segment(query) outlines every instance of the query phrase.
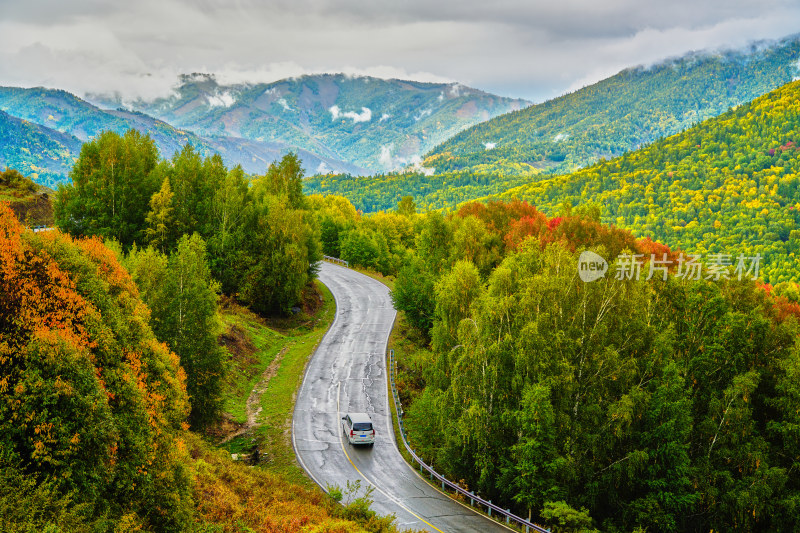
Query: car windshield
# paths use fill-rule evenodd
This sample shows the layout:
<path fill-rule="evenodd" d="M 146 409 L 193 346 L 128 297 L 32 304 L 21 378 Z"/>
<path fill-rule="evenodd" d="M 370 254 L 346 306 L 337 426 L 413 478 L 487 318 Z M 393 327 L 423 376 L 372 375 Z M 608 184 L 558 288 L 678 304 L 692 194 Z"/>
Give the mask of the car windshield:
<path fill-rule="evenodd" d="M 372 424 L 369 422 L 357 422 L 353 424 L 353 430 L 356 431 L 368 431 L 372 430 Z"/>

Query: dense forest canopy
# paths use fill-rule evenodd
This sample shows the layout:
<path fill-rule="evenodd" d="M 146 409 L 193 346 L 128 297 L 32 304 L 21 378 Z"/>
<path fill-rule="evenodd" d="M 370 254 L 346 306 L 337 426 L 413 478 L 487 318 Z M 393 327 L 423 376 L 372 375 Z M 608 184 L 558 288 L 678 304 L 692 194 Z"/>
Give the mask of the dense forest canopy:
<path fill-rule="evenodd" d="M 594 203 L 601 206 L 604 220 L 693 253 L 704 255 L 714 253 L 760 255 L 764 258 L 763 279 L 773 284 L 785 281 L 799 281 L 795 256 L 800 250 L 800 234 L 796 228 L 800 219 L 800 151 L 800 82 L 794 82 L 687 131 L 616 159 L 602 162 L 578 172 L 506 191 L 500 196 L 524 198 L 549 212 L 566 201 L 573 204 Z"/>
<path fill-rule="evenodd" d="M 204 432 L 219 421 L 230 354 L 217 343 L 221 329 L 218 307 L 220 291 L 262 313 L 284 314 L 301 299 L 315 273 L 321 246 L 317 220 L 301 190 L 302 168 L 293 154 L 270 166 L 264 176 L 247 177 L 239 167 L 228 170 L 217 156 L 204 158 L 188 146 L 168 160 L 161 160 L 150 138 L 131 131 L 122 136 L 108 131 L 86 144 L 73 170 L 74 184 L 60 187 L 56 197 L 57 223 L 75 235 L 54 231 L 35 232 L 20 223 L 5 203 L 0 203 L 0 493 L 0 530 L 12 532 L 213 531 L 307 531 L 309 524 L 321 531 L 394 532 L 393 517 L 378 517 L 363 496 L 339 506 L 324 494 L 294 485 L 269 472 L 233 462 L 227 450 L 217 450 L 192 430 Z M 13 195 L 31 193 L 38 186 L 17 171 L 0 173 L 0 191 Z"/>
<path fill-rule="evenodd" d="M 0 409 L 0 444 L 3 475 L 13 477 L 19 473 L 49 484 L 56 493 L 72 496 L 87 507 L 86 516 L 117 518 L 130 512 L 158 530 L 179 530 L 188 523 L 191 497 L 182 434 L 189 405 L 184 386 L 185 377 L 177 356 L 156 338 L 148 324 L 149 312 L 140 299 L 137 287 L 111 251 L 96 239 L 76 240 L 59 232 L 25 232 L 6 206 L 0 205 Z"/>
<path fill-rule="evenodd" d="M 784 283 L 775 288 L 736 273 L 733 265 L 699 277 L 680 275 L 681 252 L 600 223 L 598 208 L 570 209 L 550 219 L 524 201 L 472 203 L 445 217 L 437 213 L 417 214 L 409 198 L 394 212 L 359 218 L 348 204 L 330 196 L 310 198 L 328 215 L 331 229 L 322 244 L 332 251 L 337 245 L 349 261 L 397 275 L 392 296 L 407 325 L 405 346 L 398 351 L 401 371 L 398 381 L 413 447 L 440 471 L 484 496 L 554 527 L 572 520 L 606 531 L 795 530 L 800 497 L 798 416 L 800 351 L 797 343 L 800 293 L 796 283 Z M 579 277 L 579 255 L 588 249 L 609 260 L 609 274 L 589 284 Z M 615 275 L 626 270 L 620 257 L 642 256 L 641 276 Z M 666 266 L 663 275 L 646 276 L 653 259 Z M 362 245 L 345 248 L 352 239 Z"/>

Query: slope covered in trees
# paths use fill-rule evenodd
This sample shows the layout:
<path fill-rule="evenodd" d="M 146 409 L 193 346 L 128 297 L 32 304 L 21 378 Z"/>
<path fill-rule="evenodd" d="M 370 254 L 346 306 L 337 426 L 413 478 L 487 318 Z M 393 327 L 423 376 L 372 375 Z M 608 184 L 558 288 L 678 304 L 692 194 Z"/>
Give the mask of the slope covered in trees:
<path fill-rule="evenodd" d="M 609 78 L 561 97 L 481 123 L 451 138 L 431 151 L 424 159 L 425 166 L 435 168 L 439 172 L 490 170 L 502 174 L 547 172 L 554 173 L 570 172 L 604 158 L 614 157 L 665 136 L 674 134 L 788 83 L 798 76 L 798 60 L 800 56 L 800 37 L 794 36 L 775 43 L 758 43 L 745 50 L 714 53 L 700 52 L 658 64 L 627 69 Z"/>
<path fill-rule="evenodd" d="M 794 531 L 798 526 L 800 448 L 797 403 L 800 398 L 799 291 L 796 282 L 770 287 L 731 266 L 702 271 L 699 279 L 684 270 L 686 255 L 601 222 L 598 207 L 577 207 L 550 219 L 524 201 L 472 203 L 445 217 L 437 213 L 416 214 L 412 199 L 406 198 L 395 211 L 362 216 L 342 197 L 310 197 L 320 219 L 325 251 L 396 277 L 392 293 L 406 338 L 395 346 L 400 368 L 398 385 L 406 413 L 406 425 L 415 450 L 442 472 L 479 494 L 556 529 L 570 523 L 579 531 Z M 594 282 L 582 282 L 579 272 L 580 253 L 588 249 L 610 260 L 607 274 Z"/>
<path fill-rule="evenodd" d="M 128 514 L 158 530 L 178 530 L 189 523 L 191 497 L 182 432 L 189 405 L 184 386 L 185 376 L 174 353 L 156 339 L 148 325 L 148 310 L 139 299 L 136 286 L 112 253 L 97 239 L 75 240 L 58 232 L 33 233 L 23 230 L 6 206 L 0 206 L 0 392 L 2 465 L 6 475 L 22 474 L 38 482 L 46 482 L 55 492 L 86 506 L 85 516 L 113 520 Z"/>
<path fill-rule="evenodd" d="M 160 289 L 141 276 L 145 272 L 159 272 L 159 265 L 143 265 L 148 260 L 159 263 L 159 257 L 142 253 L 127 260 L 135 275 L 129 275 L 117 259 L 121 250 L 112 251 L 96 238 L 76 239 L 56 231 L 35 233 L 22 227 L 7 207 L 0 202 L 0 530 L 10 533 L 48 532 L 90 533 L 130 531 L 176 532 L 247 531 L 263 533 L 312 531 L 394 533 L 391 519 L 378 517 L 368 509 L 368 498 L 358 497 L 338 506 L 324 494 L 288 482 L 267 471 L 231 461 L 230 453 L 213 448 L 196 433 L 188 431 L 186 422 L 192 395 L 191 370 L 186 360 L 157 339 L 154 330 L 174 327 L 153 297 Z M 198 236 L 179 241 L 176 255 L 170 256 L 164 291 L 181 296 L 179 288 L 169 283 L 182 277 L 187 285 L 203 283 Z M 203 313 L 209 296 L 199 298 L 196 286 L 183 313 Z M 214 328 L 206 326 L 183 333 L 196 337 L 182 340 L 198 343 Z M 156 302 L 151 312 L 142 299 Z"/>
<path fill-rule="evenodd" d="M 800 250 L 800 234 L 797 229 L 800 218 L 800 150 L 800 82 L 795 82 L 682 133 L 616 159 L 602 162 L 574 173 L 511 189 L 500 196 L 525 198 L 551 214 L 565 201 L 573 204 L 594 203 L 601 206 L 604 220 L 696 254 L 706 255 L 711 253 L 761 255 L 763 279 L 773 284 L 785 281 L 799 281 L 794 257 Z"/>
<path fill-rule="evenodd" d="M 40 184 L 53 188 L 69 172 L 80 150 L 81 143 L 77 138 L 40 125 L 16 118 L 0 111 L 0 168 L 7 169 L 13 168 L 30 177 Z"/>
<path fill-rule="evenodd" d="M 66 91 L 41 88 L 0 87 L 0 134 L 5 130 L 0 156 L 5 165 L 22 170 L 27 174 L 35 174 L 38 182 L 54 188 L 58 182 L 65 181 L 83 142 L 89 141 L 110 130 L 120 135 L 132 129 L 153 139 L 160 153 L 169 156 L 189 144 L 205 157 L 219 153 L 228 166 L 241 164 L 246 171 L 254 174 L 262 172 L 271 163 L 292 150 L 292 144 L 280 141 L 266 142 L 230 136 L 218 136 L 202 137 L 191 132 L 179 129 L 143 113 L 122 109 L 102 109 Z M 339 172 L 357 172 L 361 167 L 343 162 L 336 158 L 295 149 L 306 165 L 316 169 L 322 165 Z"/>
<path fill-rule="evenodd" d="M 37 184 L 30 178 L 23 175 L 15 169 L 10 168 L 0 172 L 0 201 L 6 202 L 16 217 L 29 227 L 46 226 L 53 226 L 53 214 L 51 197 L 53 190 Z"/>
<path fill-rule="evenodd" d="M 797 228 L 800 204 L 797 176 L 800 171 L 798 119 L 800 84 L 792 82 L 770 93 L 681 133 L 611 160 L 604 160 L 579 171 L 546 179 L 461 173 L 431 176 L 413 175 L 392 175 L 369 178 L 354 178 L 346 176 L 321 176 L 305 181 L 307 193 L 345 194 L 357 208 L 366 212 L 389 209 L 404 196 L 412 196 L 417 204 L 424 209 L 452 209 L 462 202 L 484 197 L 525 199 L 552 216 L 561 213 L 565 204 L 580 205 L 589 203 L 600 206 L 603 221 L 699 255 L 722 253 L 735 257 L 741 254 L 762 256 L 762 277 L 767 282 L 799 281 L 793 258 L 798 252 Z"/>

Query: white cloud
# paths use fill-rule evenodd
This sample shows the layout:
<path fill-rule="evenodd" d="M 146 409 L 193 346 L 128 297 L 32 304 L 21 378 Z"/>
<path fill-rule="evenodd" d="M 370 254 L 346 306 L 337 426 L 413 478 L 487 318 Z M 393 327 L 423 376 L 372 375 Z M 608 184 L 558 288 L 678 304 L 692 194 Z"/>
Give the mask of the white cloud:
<path fill-rule="evenodd" d="M 337 120 L 339 117 L 352 119 L 354 123 L 365 122 L 371 121 L 372 117 L 372 111 L 366 107 L 361 107 L 361 113 L 351 112 L 353 111 L 342 112 L 338 105 L 334 105 L 329 108 L 333 121 Z"/>
<path fill-rule="evenodd" d="M 431 176 L 435 174 L 435 168 L 431 167 L 425 167 L 422 163 L 422 158 L 418 155 L 414 155 L 416 156 L 412 156 L 406 169 L 407 172 L 415 172 L 420 173 L 426 176 Z"/>
<path fill-rule="evenodd" d="M 320 162 L 316 169 L 315 174 L 327 174 L 332 172 L 332 171 L 327 165 L 325 161 L 320 161 Z"/>
<path fill-rule="evenodd" d="M 567 133 L 563 133 L 563 132 L 558 134 L 553 138 L 553 142 L 558 142 L 569 139 L 569 134 Z"/>
<path fill-rule="evenodd" d="M 432 114 L 432 109 L 428 108 L 422 110 L 419 114 L 414 116 L 414 120 L 417 122 L 423 118 Z"/>
<path fill-rule="evenodd" d="M 387 145 L 382 145 L 380 151 L 379 160 L 379 164 L 383 166 L 385 170 L 390 170 L 394 168 L 394 160 L 391 153 L 393 148 L 393 144 L 389 144 Z"/>
<path fill-rule="evenodd" d="M 387 120 L 393 116 L 384 112 L 380 117 L 379 122 L 383 122 Z"/>
<path fill-rule="evenodd" d="M 490 150 L 495 148 L 496 147 L 496 143 L 492 142 L 486 142 L 485 144 L 484 142 L 485 148 L 485 150 Z"/>
<path fill-rule="evenodd" d="M 79 94 L 117 91 L 126 99 L 169 95 L 178 74 L 197 71 L 214 72 L 221 84 L 267 82 L 307 74 L 330 72 L 441 83 L 457 82 L 491 92 L 539 101 L 594 82 L 625 68 L 700 49 L 742 45 L 757 39 L 776 39 L 799 31 L 800 5 L 796 0 L 677 0 L 665 2 L 633 0 L 583 1 L 510 0 L 494 4 L 481 0 L 392 2 L 379 0 L 367 3 L 309 0 L 271 2 L 237 1 L 234 9 L 227 0 L 139 0 L 125 3 L 102 0 L 0 0 L 0 85 L 60 87 Z M 444 97 L 464 91 L 454 86 Z"/>
<path fill-rule="evenodd" d="M 207 95 L 206 98 L 209 106 L 214 107 L 231 107 L 235 103 L 235 99 L 229 91 L 225 91 L 225 92 L 221 94 L 211 95 Z"/>
<path fill-rule="evenodd" d="M 448 91 L 448 96 L 453 98 L 457 98 L 461 96 L 464 88 L 460 83 L 454 83 L 449 86 Z"/>
<path fill-rule="evenodd" d="M 289 106 L 287 102 L 284 98 L 277 99 L 277 103 L 281 105 L 286 111 L 293 111 L 293 109 Z"/>
<path fill-rule="evenodd" d="M 426 176 L 432 176 L 435 172 L 435 168 L 425 167 L 422 163 L 422 159 L 420 155 L 415 155 L 409 158 L 400 157 L 392 154 L 394 146 L 392 143 L 381 146 L 380 154 L 378 161 L 385 171 L 397 170 L 403 168 L 405 172 L 415 172 L 420 173 Z"/>

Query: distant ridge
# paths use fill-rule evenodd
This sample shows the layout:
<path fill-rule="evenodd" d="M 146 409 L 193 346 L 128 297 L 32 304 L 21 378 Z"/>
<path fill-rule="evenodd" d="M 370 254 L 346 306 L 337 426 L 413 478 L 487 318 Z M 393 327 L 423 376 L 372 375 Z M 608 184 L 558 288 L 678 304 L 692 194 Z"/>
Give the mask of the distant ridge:
<path fill-rule="evenodd" d="M 456 135 L 430 151 L 423 163 L 439 172 L 476 171 L 508 174 L 563 173 L 591 164 L 601 158 L 613 157 L 678 132 L 764 94 L 793 80 L 799 75 L 800 36 L 796 35 L 774 42 L 758 42 L 744 49 L 719 52 L 693 52 L 682 57 L 669 59 L 648 67 L 640 66 L 627 69 L 607 79 L 552 100 L 481 123 Z"/>
<path fill-rule="evenodd" d="M 507 112 L 524 108 L 529 102 L 494 95 L 455 83 L 430 83 L 339 74 L 304 75 L 271 83 L 220 85 L 213 75 L 196 73 L 182 76 L 173 96 L 149 101 L 140 100 L 129 102 L 96 96 L 92 98 L 109 106 L 124 105 L 200 135 L 233 136 L 260 142 L 283 142 L 322 156 L 343 160 L 372 172 L 386 172 L 413 163 L 434 146 L 467 127 Z M 309 172 L 326 170 L 310 168 Z"/>

